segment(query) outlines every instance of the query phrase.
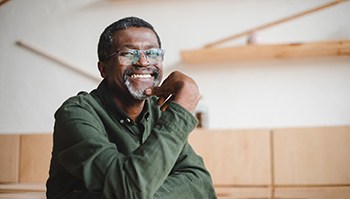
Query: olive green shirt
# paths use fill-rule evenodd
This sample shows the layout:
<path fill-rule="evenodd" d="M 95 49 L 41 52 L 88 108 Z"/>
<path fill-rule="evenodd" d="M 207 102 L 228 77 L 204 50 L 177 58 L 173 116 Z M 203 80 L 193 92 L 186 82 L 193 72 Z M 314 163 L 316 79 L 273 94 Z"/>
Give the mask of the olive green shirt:
<path fill-rule="evenodd" d="M 212 199 L 216 198 L 210 176 L 203 163 L 202 158 L 197 155 L 188 143 L 187 139 L 190 132 L 196 127 L 197 121 L 193 115 L 175 102 L 171 102 L 167 110 L 162 113 L 156 103 L 154 97 L 146 100 L 144 109 L 137 123 L 129 119 L 128 115 L 115 104 L 104 81 L 98 87 L 90 93 L 83 92 L 67 100 L 55 113 L 54 141 L 49 176 L 47 183 L 47 199 L 73 198 L 134 199 Z"/>

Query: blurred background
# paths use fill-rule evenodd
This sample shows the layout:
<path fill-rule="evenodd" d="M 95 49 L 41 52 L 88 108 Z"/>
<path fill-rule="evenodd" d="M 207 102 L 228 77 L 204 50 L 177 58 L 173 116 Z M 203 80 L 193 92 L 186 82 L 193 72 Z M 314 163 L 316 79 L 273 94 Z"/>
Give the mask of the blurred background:
<path fill-rule="evenodd" d="M 216 60 L 211 62 L 201 61 L 194 63 L 184 60 L 180 53 L 201 50 L 206 45 L 245 31 L 327 4 L 331 0 L 249 0 L 245 1 L 231 0 L 79 0 L 22 1 L 1 1 L 0 12 L 0 113 L 0 133 L 15 133 L 52 132 L 54 120 L 53 116 L 58 107 L 69 97 L 75 95 L 80 91 L 90 91 L 97 87 L 100 80 L 97 64 L 97 43 L 100 35 L 106 26 L 119 19 L 128 16 L 140 17 L 153 24 L 160 36 L 166 53 L 164 64 L 166 75 L 174 70 L 180 70 L 191 76 L 197 81 L 203 97 L 198 108 L 205 116 L 203 126 L 210 129 L 235 129 L 350 125 L 350 57 L 334 55 L 266 58 L 262 59 L 253 57 L 256 51 L 248 51 L 248 58 L 243 60 Z M 256 32 L 250 36 L 253 45 L 300 44 L 312 42 L 347 41 L 350 37 L 350 3 L 347 1 Z M 236 39 L 214 48 L 231 47 L 239 48 L 247 46 L 248 35 Z M 83 75 L 64 65 L 73 66 L 87 75 Z M 212 57 L 218 56 L 212 52 L 206 55 Z M 48 58 L 53 57 L 58 61 Z"/>
<path fill-rule="evenodd" d="M 90 91 L 96 88 L 101 80 L 97 67 L 97 45 L 100 35 L 105 27 L 121 18 L 132 16 L 140 17 L 153 24 L 160 36 L 166 53 L 164 63 L 165 75 L 175 70 L 179 70 L 194 78 L 199 85 L 202 97 L 196 113 L 201 120 L 200 126 L 189 137 L 189 141 L 197 153 L 201 155 L 211 175 L 219 199 L 266 198 L 350 199 L 350 27 L 350 0 L 344 0 L 191 0 L 29 0 L 0 0 L 0 198 L 45 199 L 45 187 L 51 155 L 54 119 L 54 113 L 65 100 L 81 91 Z"/>

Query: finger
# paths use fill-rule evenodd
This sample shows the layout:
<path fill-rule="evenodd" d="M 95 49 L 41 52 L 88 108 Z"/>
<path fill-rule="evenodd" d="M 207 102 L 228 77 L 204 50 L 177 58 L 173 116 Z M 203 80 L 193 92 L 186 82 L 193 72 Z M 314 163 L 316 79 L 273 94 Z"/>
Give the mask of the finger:
<path fill-rule="evenodd" d="M 154 96 L 154 95 L 159 97 L 162 96 L 164 97 L 165 95 L 165 98 L 171 94 L 171 89 L 167 89 L 162 87 L 163 88 L 159 87 L 152 87 L 154 88 L 149 88 L 145 89 L 144 94 L 147 96 Z"/>
<path fill-rule="evenodd" d="M 161 109 L 162 112 L 166 111 L 167 107 L 168 109 L 168 104 L 163 104 L 165 105 L 162 105 L 160 109 Z"/>
<path fill-rule="evenodd" d="M 166 98 L 161 96 L 160 96 L 157 101 L 157 105 L 160 106 L 165 102 Z"/>
<path fill-rule="evenodd" d="M 169 99 L 171 95 L 162 95 L 161 97 L 160 95 L 157 101 L 157 104 L 160 106 L 164 104 L 164 102 L 165 102 Z"/>
<path fill-rule="evenodd" d="M 170 102 L 174 100 L 175 96 L 174 95 L 170 95 L 172 96 L 169 96 L 161 106 L 161 110 L 164 112 L 168 107 Z"/>
<path fill-rule="evenodd" d="M 170 87 L 163 85 L 159 87 L 154 87 L 152 90 L 153 95 L 160 96 L 169 96 L 169 95 L 174 93 L 174 88 L 172 87 Z"/>

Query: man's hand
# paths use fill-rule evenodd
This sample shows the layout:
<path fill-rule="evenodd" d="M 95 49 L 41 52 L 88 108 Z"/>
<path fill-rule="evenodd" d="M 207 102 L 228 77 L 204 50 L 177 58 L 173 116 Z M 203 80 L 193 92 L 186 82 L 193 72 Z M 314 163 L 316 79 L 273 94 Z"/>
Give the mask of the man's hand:
<path fill-rule="evenodd" d="M 155 87 L 151 89 L 146 89 L 145 94 L 149 96 L 154 95 L 158 96 L 159 98 L 157 102 L 161 107 L 161 110 L 164 111 L 167 109 L 169 102 L 173 101 L 177 103 L 183 107 L 190 112 L 193 113 L 200 99 L 200 96 L 198 87 L 194 80 L 180 72 L 176 71 L 170 74 L 164 81 L 160 87 Z"/>

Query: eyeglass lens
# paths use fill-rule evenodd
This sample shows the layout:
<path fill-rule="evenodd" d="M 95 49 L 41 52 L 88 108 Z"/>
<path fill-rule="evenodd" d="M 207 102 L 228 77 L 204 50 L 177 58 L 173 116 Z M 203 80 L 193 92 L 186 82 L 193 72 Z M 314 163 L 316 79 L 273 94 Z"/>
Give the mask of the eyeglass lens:
<path fill-rule="evenodd" d="M 138 62 L 142 55 L 142 53 L 150 64 L 155 64 L 160 63 L 163 61 L 164 51 L 161 49 L 149 49 L 147 50 L 122 50 L 118 52 L 118 59 L 121 64 L 129 65 L 130 64 L 134 64 Z"/>

